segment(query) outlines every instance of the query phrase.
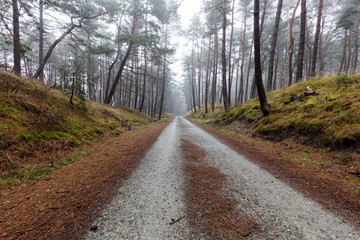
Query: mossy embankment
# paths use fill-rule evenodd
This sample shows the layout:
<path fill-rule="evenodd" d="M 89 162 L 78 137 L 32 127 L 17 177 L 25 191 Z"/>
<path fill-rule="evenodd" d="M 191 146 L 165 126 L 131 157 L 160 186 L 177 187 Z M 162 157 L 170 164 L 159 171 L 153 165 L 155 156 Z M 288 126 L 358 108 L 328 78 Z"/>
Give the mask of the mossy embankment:
<path fill-rule="evenodd" d="M 112 107 L 75 98 L 72 105 L 69 100 L 70 96 L 57 90 L 52 89 L 33 80 L 23 79 L 0 70 L 0 186 L 8 186 L 29 179 L 37 179 L 53 169 L 62 167 L 77 158 L 79 154 L 75 154 L 74 157 L 64 158 L 76 147 L 84 145 L 90 146 L 99 137 L 120 135 L 128 130 L 129 126 L 136 127 L 144 126 L 153 123 L 152 119 L 136 110 L 123 107 Z M 88 149 L 77 153 L 84 154 L 93 151 Z"/>
<path fill-rule="evenodd" d="M 273 155 L 285 162 L 303 166 L 312 171 L 349 183 L 356 193 L 360 193 L 360 75 L 351 77 L 347 76 L 338 77 L 316 78 L 305 82 L 301 82 L 290 87 L 277 91 L 270 92 L 266 95 L 271 106 L 271 114 L 263 118 L 258 99 L 249 100 L 241 106 L 233 107 L 227 112 L 219 105 L 214 113 L 205 114 L 203 106 L 200 112 L 189 112 L 187 117 L 201 124 L 205 123 L 228 135 L 248 144 L 258 151 Z M 307 86 L 319 94 L 303 96 Z M 293 101 L 289 98 L 293 96 L 301 97 Z"/>
<path fill-rule="evenodd" d="M 332 147 L 333 149 L 348 148 L 360 148 L 360 83 L 356 83 L 358 78 L 360 81 L 360 75 L 352 77 L 353 81 L 349 83 L 348 81 L 336 81 L 339 77 L 317 78 L 306 82 L 302 82 L 285 89 L 268 93 L 267 95 L 271 108 L 270 116 L 262 117 L 258 99 L 253 99 L 238 107 L 232 107 L 228 113 L 221 109 L 217 109 L 215 114 L 196 113 L 190 112 L 188 116 L 202 123 L 207 122 L 211 122 L 216 125 L 222 126 L 231 124 L 235 121 L 241 122 L 247 126 L 247 130 L 251 129 L 251 135 L 264 137 L 269 140 L 280 141 L 296 135 L 306 137 L 306 144 L 311 144 L 321 147 Z M 303 94 L 307 86 L 316 91 L 320 95 L 314 95 L 304 96 L 297 100 L 290 102 L 291 96 Z"/>

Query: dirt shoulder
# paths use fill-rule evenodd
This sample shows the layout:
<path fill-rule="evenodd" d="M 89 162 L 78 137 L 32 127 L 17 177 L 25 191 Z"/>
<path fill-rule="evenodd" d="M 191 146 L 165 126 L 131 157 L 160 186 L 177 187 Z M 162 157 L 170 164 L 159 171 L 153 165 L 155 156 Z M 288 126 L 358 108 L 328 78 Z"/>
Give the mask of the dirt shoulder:
<path fill-rule="evenodd" d="M 64 169 L 53 172 L 40 181 L 32 185 L 24 184 L 4 189 L 0 193 L 0 239 L 81 239 L 83 234 L 90 230 L 92 221 L 99 215 L 101 211 L 112 198 L 118 189 L 137 167 L 144 156 L 170 121 L 166 121 L 148 128 L 132 132 L 125 136 L 121 136 L 111 141 L 107 140 L 99 143 L 99 150 L 68 166 Z"/>
<path fill-rule="evenodd" d="M 334 213 L 342 219 L 351 224 L 358 232 L 360 228 L 360 195 L 353 190 L 358 188 L 358 184 L 348 181 L 343 181 L 333 172 L 326 173 L 320 170 L 321 166 L 317 167 L 309 167 L 296 161 L 291 160 L 291 155 L 287 148 L 294 148 L 299 147 L 304 152 L 304 146 L 283 146 L 280 144 L 266 142 L 238 135 L 230 136 L 222 131 L 228 132 L 228 130 L 218 129 L 211 125 L 205 125 L 194 122 L 194 123 L 213 135 L 237 152 L 243 155 L 263 169 L 269 172 L 274 176 L 302 194 L 316 201 L 325 209 Z M 294 152 L 293 157 L 299 152 Z"/>

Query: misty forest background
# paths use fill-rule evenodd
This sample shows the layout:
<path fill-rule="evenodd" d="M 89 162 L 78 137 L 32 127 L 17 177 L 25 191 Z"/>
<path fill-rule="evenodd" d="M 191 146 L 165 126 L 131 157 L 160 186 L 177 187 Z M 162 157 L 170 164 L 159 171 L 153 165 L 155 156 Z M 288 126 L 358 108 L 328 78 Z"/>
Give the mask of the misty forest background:
<path fill-rule="evenodd" d="M 217 103 L 223 103 L 226 110 L 232 105 L 239 105 L 251 98 L 257 97 L 254 47 L 261 45 L 260 59 L 262 82 L 266 91 L 279 90 L 300 81 L 331 75 L 354 74 L 358 72 L 358 34 L 360 15 L 360 4 L 358 0 L 280 0 L 276 1 L 228 0 L 203 0 L 201 10 L 192 17 L 190 26 L 182 26 L 178 12 L 182 1 L 164 0 L 57 0 L 3 0 L 0 5 L 0 68 L 28 78 L 33 78 L 66 93 L 74 93 L 80 98 L 113 105 L 123 105 L 134 108 L 160 119 L 165 111 L 183 115 L 185 109 L 198 111 L 202 104 L 206 107 L 205 111 L 211 111 Z M 254 33 L 254 18 L 257 2 L 259 6 L 259 44 Z M 176 49 L 182 53 L 182 69 L 174 69 Z"/>

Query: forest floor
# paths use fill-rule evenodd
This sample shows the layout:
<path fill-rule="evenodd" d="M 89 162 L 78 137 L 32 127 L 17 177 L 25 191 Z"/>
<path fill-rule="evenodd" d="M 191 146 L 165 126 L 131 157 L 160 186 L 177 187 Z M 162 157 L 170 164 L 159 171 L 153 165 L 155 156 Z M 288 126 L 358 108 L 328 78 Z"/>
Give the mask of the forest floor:
<path fill-rule="evenodd" d="M 140 161 L 170 121 L 166 121 L 156 125 L 124 134 L 118 137 L 106 138 L 97 141 L 95 151 L 63 169 L 55 171 L 47 175 L 41 180 L 32 184 L 25 183 L 5 188 L 0 191 L 0 239 L 78 239 L 91 228 L 91 221 L 97 217 L 104 207 L 112 198 L 118 189 L 139 165 Z"/>
<path fill-rule="evenodd" d="M 329 178 L 320 173 L 308 170 L 301 165 L 285 160 L 274 147 L 268 148 L 263 143 L 251 142 L 218 131 L 212 127 L 204 125 L 197 126 L 182 118 L 177 118 L 168 125 L 170 121 L 114 138 L 99 141 L 97 150 L 61 170 L 52 172 L 35 184 L 23 184 L 2 189 L 0 193 L 0 239 L 80 239 L 85 237 L 89 239 L 161 239 L 165 237 L 177 239 L 255 239 L 261 238 L 284 239 L 359 239 L 360 221 L 360 197 L 342 181 Z"/>

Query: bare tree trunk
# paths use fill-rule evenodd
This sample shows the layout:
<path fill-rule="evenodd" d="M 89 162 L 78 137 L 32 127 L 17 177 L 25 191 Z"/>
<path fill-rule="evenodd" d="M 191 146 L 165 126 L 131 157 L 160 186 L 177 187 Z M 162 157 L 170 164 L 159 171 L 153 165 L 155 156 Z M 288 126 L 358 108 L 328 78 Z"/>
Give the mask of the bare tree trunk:
<path fill-rule="evenodd" d="M 302 80 L 303 76 L 303 71 L 304 57 L 305 43 L 306 31 L 305 33 L 306 23 L 306 0 L 301 0 L 302 4 L 301 5 L 301 18 L 300 35 L 299 46 L 297 62 L 296 82 L 298 82 Z"/>
<path fill-rule="evenodd" d="M 21 50 L 20 35 L 19 16 L 18 1 L 16 0 L 12 0 L 13 20 L 13 42 L 14 48 L 13 50 L 14 66 L 13 70 L 15 74 L 21 76 Z"/>
<path fill-rule="evenodd" d="M 357 72 L 358 56 L 358 44 L 359 32 L 360 14 L 360 4 L 359 2 L 358 8 L 357 19 L 356 23 L 355 36 L 354 40 L 355 44 L 354 55 L 354 59 L 352 67 L 352 74 L 355 74 Z"/>
<path fill-rule="evenodd" d="M 163 69 L 162 89 L 161 93 L 160 106 L 158 120 L 161 120 L 163 108 L 163 105 L 165 96 L 165 92 L 166 74 L 166 65 L 167 57 L 165 52 L 164 56 Z M 165 30 L 165 49 L 167 49 L 168 39 L 168 26 L 166 23 Z"/>
<path fill-rule="evenodd" d="M 208 53 L 208 58 L 206 74 L 205 83 L 205 113 L 208 113 L 208 94 L 209 78 L 210 65 L 211 49 L 211 36 L 209 33 Z"/>
<path fill-rule="evenodd" d="M 200 113 L 201 103 L 201 76 L 202 72 L 201 72 L 202 70 L 201 66 L 202 52 L 202 44 L 201 42 L 200 51 L 200 52 L 198 56 L 198 69 L 199 67 L 198 74 L 198 105 L 199 111 Z"/>
<path fill-rule="evenodd" d="M 250 49 L 250 53 L 248 67 L 247 76 L 246 85 L 245 98 L 245 102 L 248 98 L 249 82 L 250 72 L 252 60 L 252 53 L 254 42 L 254 38 L 253 36 L 251 45 Z"/>
<path fill-rule="evenodd" d="M 323 8 L 323 0 L 319 0 L 319 6 L 317 20 L 316 30 L 315 34 L 315 38 L 314 42 L 312 60 L 311 73 L 311 77 L 315 77 L 316 73 L 317 54 L 319 42 L 321 25 L 322 12 Z"/>
<path fill-rule="evenodd" d="M 191 58 L 191 82 L 192 90 L 193 104 L 194 112 L 197 112 L 196 103 L 196 85 L 195 74 L 194 57 L 194 41 L 193 39 L 193 44 Z"/>
<path fill-rule="evenodd" d="M 311 74 L 310 71 L 311 71 L 312 59 L 312 49 L 310 43 L 310 39 L 308 27 L 307 20 L 306 22 L 306 44 L 308 49 L 309 55 L 308 65 L 308 69 L 306 69 L 307 64 L 305 64 L 305 67 L 306 79 L 310 79 L 309 78 Z"/>
<path fill-rule="evenodd" d="M 235 0 L 233 0 L 232 9 L 232 18 L 231 27 L 230 40 L 229 49 L 228 64 L 229 68 L 228 73 L 228 97 L 229 105 L 231 105 L 231 95 L 232 81 L 231 70 L 231 66 L 232 48 L 233 36 L 233 32 L 234 26 L 233 28 L 234 22 L 234 10 Z"/>
<path fill-rule="evenodd" d="M 242 57 L 240 71 L 240 91 L 239 96 L 240 100 L 240 104 L 244 102 L 244 72 L 245 54 L 245 49 L 246 33 L 246 29 L 247 11 L 247 6 L 245 6 L 244 15 L 243 35 L 242 40 Z"/>
<path fill-rule="evenodd" d="M 146 88 L 146 84 L 147 66 L 147 44 L 145 44 L 144 49 L 144 73 L 142 95 L 139 111 L 142 112 L 143 110 L 145 98 Z M 147 35 L 147 30 L 148 32 L 147 26 L 147 22 L 148 16 L 146 13 L 145 24 L 145 35 Z"/>
<path fill-rule="evenodd" d="M 347 65 L 345 71 L 346 75 L 349 71 L 349 70 L 351 62 L 352 49 L 351 48 L 351 29 L 349 29 L 348 34 L 349 35 L 348 38 L 348 56 Z"/>
<path fill-rule="evenodd" d="M 289 66 L 288 67 L 289 71 L 289 75 L 288 86 L 291 86 L 292 84 L 292 65 L 293 47 L 294 42 L 293 31 L 293 24 L 295 16 L 295 14 L 300 2 L 300 0 L 298 0 L 297 4 L 294 9 L 290 22 L 289 27 L 289 38 L 288 57 Z"/>
<path fill-rule="evenodd" d="M 347 39 L 348 33 L 347 35 L 348 30 L 346 27 L 344 30 L 344 38 L 343 51 L 343 55 L 342 60 L 340 65 L 339 74 L 343 72 L 345 72 L 345 71 L 347 67 L 347 55 L 346 51 L 347 47 Z"/>
<path fill-rule="evenodd" d="M 226 28 L 227 20 L 226 16 L 227 4 L 227 0 L 224 0 L 223 3 L 223 14 L 222 33 L 222 50 L 221 54 L 222 62 L 222 91 L 224 107 L 226 112 L 229 110 L 229 100 L 227 94 L 226 70 Z"/>
<path fill-rule="evenodd" d="M 319 62 L 320 60 L 319 75 L 321 77 L 323 77 L 324 71 L 324 64 L 323 47 L 323 37 L 325 22 L 325 17 L 323 17 L 322 20 L 322 25 L 321 29 L 322 28 L 319 40 Z"/>
<path fill-rule="evenodd" d="M 281 15 L 282 7 L 283 0 L 279 0 L 278 3 L 276 15 L 274 28 L 272 37 L 271 42 L 271 46 L 269 63 L 268 72 L 267 87 L 267 91 L 271 91 L 272 90 L 273 80 L 273 74 L 275 54 L 277 42 L 277 39 L 279 27 Z"/>
<path fill-rule="evenodd" d="M 43 37 L 44 30 L 43 17 L 43 0 L 40 0 L 39 3 L 39 15 L 40 13 L 39 20 L 39 65 L 43 60 L 43 46 L 44 42 Z M 44 75 L 43 71 L 42 71 L 39 76 L 39 80 L 43 83 L 44 83 Z"/>
<path fill-rule="evenodd" d="M 35 74 L 34 73 L 34 78 L 37 79 L 40 75 L 40 74 L 43 70 L 43 69 L 51 55 L 56 46 L 69 34 L 73 31 L 72 30 L 76 28 L 76 27 L 80 27 L 80 25 L 73 25 L 65 32 L 56 40 L 54 42 L 50 47 L 45 56 L 43 60 L 40 64 Z"/>
<path fill-rule="evenodd" d="M 215 108 L 216 95 L 217 91 L 217 79 L 218 63 L 219 61 L 218 56 L 218 36 L 217 23 L 217 19 L 215 16 L 215 22 L 214 26 L 215 30 L 214 43 L 214 69 L 212 87 L 212 104 L 211 102 L 212 108 L 212 112 L 214 112 Z"/>
<path fill-rule="evenodd" d="M 259 17 L 259 0 L 254 0 L 254 43 L 255 65 L 255 80 L 259 96 L 260 106 L 264 116 L 267 116 L 270 112 L 270 108 L 267 102 L 266 94 L 265 91 L 262 80 L 261 64 L 260 41 Z"/>

